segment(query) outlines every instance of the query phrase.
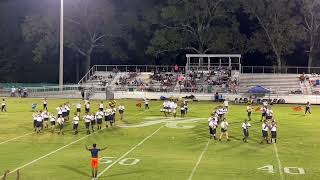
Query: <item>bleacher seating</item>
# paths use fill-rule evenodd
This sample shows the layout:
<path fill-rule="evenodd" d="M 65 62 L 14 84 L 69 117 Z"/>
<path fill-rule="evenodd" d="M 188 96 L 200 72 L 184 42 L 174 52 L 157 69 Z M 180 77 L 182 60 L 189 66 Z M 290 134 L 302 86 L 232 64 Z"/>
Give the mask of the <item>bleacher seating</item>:
<path fill-rule="evenodd" d="M 295 74 L 242 74 L 241 73 L 239 82 L 240 88 L 240 93 L 245 93 L 252 87 L 259 85 L 264 87 L 270 90 L 274 93 L 283 94 L 287 94 L 293 92 L 300 92 L 302 93 L 300 82 L 298 76 Z"/>

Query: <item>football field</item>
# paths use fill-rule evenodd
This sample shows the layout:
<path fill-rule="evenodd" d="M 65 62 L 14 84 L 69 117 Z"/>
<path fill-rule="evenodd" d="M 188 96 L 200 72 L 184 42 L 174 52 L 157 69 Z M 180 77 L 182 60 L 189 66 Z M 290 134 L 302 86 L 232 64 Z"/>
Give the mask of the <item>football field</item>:
<path fill-rule="evenodd" d="M 106 128 L 86 136 L 83 120 L 81 118 L 79 134 L 75 135 L 73 133 L 71 120 L 67 124 L 64 135 L 59 135 L 46 130 L 40 134 L 34 134 L 31 106 L 34 102 L 38 104 L 38 110 L 42 109 L 42 99 L 29 99 L 7 98 L 7 113 L 0 113 L 0 173 L 10 169 L 9 180 L 15 179 L 16 170 L 20 168 L 21 180 L 91 180 L 90 153 L 84 149 L 86 144 L 90 147 L 96 142 L 98 147 L 108 146 L 107 150 L 100 152 L 99 179 L 121 180 L 125 179 L 136 180 L 211 180 L 215 179 L 230 180 L 320 180 L 320 141 L 319 137 L 320 125 L 320 107 L 312 106 L 312 115 L 305 116 L 303 112 L 296 112 L 292 110 L 293 105 L 274 105 L 273 109 L 278 125 L 278 139 L 277 144 L 260 144 L 261 138 L 261 112 L 254 112 L 250 132 L 250 138 L 248 143 L 243 142 L 241 125 L 246 116 L 246 105 L 230 105 L 228 116 L 230 143 L 224 140 L 221 142 L 209 139 L 207 120 L 213 108 L 220 104 L 209 102 L 189 102 L 189 114 L 184 118 L 165 118 L 161 111 L 162 101 L 151 101 L 149 110 L 145 110 L 136 106 L 137 100 L 118 100 L 116 104 L 123 103 L 126 108 L 124 121 L 120 121 L 117 113 L 116 127 Z M 55 108 L 67 101 L 62 99 L 48 99 L 49 111 L 56 113 Z M 81 100 L 69 100 L 72 106 L 71 119 L 75 111 L 75 104 Z M 99 101 L 92 101 L 92 111 L 98 109 Z M 217 135 L 221 135 L 219 128 Z"/>

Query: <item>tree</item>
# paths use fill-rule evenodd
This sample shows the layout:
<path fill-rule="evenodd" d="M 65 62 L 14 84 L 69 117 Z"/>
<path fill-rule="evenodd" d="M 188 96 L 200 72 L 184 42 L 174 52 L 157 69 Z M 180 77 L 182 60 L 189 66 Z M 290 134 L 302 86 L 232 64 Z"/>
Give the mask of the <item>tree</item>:
<path fill-rule="evenodd" d="M 182 51 L 202 54 L 211 53 L 229 53 L 241 51 L 245 43 L 245 38 L 239 32 L 238 28 L 239 24 L 236 20 L 233 15 L 236 7 L 233 1 L 211 0 L 168 0 L 166 5 L 160 9 L 158 17 L 154 23 L 159 27 L 155 32 L 147 50 L 147 54 L 152 54 L 156 56 L 163 53 L 177 52 Z"/>
<path fill-rule="evenodd" d="M 301 6 L 303 21 L 303 27 L 306 34 L 306 37 L 309 56 L 308 57 L 308 70 L 310 74 L 311 72 L 311 68 L 313 63 L 313 59 L 316 53 L 316 48 L 319 47 L 320 43 L 319 44 L 320 36 L 320 0 L 298 0 L 298 2 Z"/>
<path fill-rule="evenodd" d="M 295 43 L 299 42 L 303 38 L 302 31 L 299 25 L 299 21 L 295 16 L 293 10 L 296 6 L 295 2 L 291 0 L 242 0 L 243 6 L 245 11 L 250 15 L 251 19 L 256 21 L 259 26 L 257 28 L 251 39 L 250 44 L 252 49 L 258 50 L 264 53 L 268 53 L 272 52 L 274 55 L 277 63 L 278 69 L 279 71 L 284 63 L 283 57 L 291 53 L 292 53 L 295 47 Z"/>
<path fill-rule="evenodd" d="M 88 1 L 90 0 L 75 0 L 65 3 L 65 16 L 64 20 L 65 24 L 65 46 L 74 50 L 85 58 L 84 63 L 85 71 L 90 70 L 92 52 L 99 48 L 103 48 L 108 41 L 104 40 L 109 37 L 112 30 L 113 18 L 113 14 L 114 12 L 112 4 L 108 1 L 102 0 Z M 59 46 L 59 12 L 57 8 L 53 10 L 51 6 L 49 9 L 44 10 L 41 15 L 34 15 L 26 17 L 22 26 L 23 28 L 23 34 L 26 40 L 32 43 L 36 47 L 33 51 L 35 61 L 43 61 L 44 57 L 49 53 L 53 53 L 57 51 Z"/>

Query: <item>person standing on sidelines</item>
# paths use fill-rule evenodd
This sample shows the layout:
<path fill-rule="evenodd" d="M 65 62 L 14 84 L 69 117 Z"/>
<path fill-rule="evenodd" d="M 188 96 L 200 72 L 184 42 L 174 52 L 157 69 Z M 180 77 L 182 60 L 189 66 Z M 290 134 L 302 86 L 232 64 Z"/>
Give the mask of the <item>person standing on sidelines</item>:
<path fill-rule="evenodd" d="M 311 103 L 308 101 L 305 107 L 305 116 L 307 113 L 311 114 Z"/>
<path fill-rule="evenodd" d="M 221 127 L 221 134 L 219 140 L 220 142 L 223 136 L 225 136 L 227 140 L 227 141 L 231 141 L 230 140 L 228 136 L 228 127 L 229 125 L 226 119 L 224 117 L 220 125 Z"/>
<path fill-rule="evenodd" d="M 43 103 L 43 110 L 49 111 L 48 110 L 48 105 L 47 98 L 44 98 Z"/>
<path fill-rule="evenodd" d="M 149 100 L 146 98 L 144 98 L 145 110 L 149 109 L 150 108 L 149 105 Z"/>
<path fill-rule="evenodd" d="M 79 117 L 77 114 L 77 113 L 74 114 L 73 123 L 73 128 L 75 136 L 77 133 L 78 135 L 78 127 L 80 118 Z"/>
<path fill-rule="evenodd" d="M 181 102 L 180 107 L 181 118 L 184 118 L 185 116 L 185 112 L 186 114 L 185 110 L 184 103 L 182 103 Z"/>
<path fill-rule="evenodd" d="M 242 140 L 247 143 L 247 141 L 249 137 L 249 129 L 251 126 L 247 119 L 246 118 L 242 125 L 243 132 L 244 136 Z"/>
<path fill-rule="evenodd" d="M 88 113 L 90 112 L 90 103 L 91 102 L 87 101 L 85 103 L 85 112 Z"/>
<path fill-rule="evenodd" d="M 6 112 L 6 101 L 4 97 L 2 100 L 1 106 L 1 110 L 2 112 Z"/>
<path fill-rule="evenodd" d="M 98 149 L 96 144 L 93 144 L 93 148 L 89 149 L 86 145 L 85 148 L 86 150 L 91 152 L 91 162 L 92 174 L 92 178 L 97 178 L 98 173 L 99 163 L 98 155 L 99 151 L 103 151 L 103 150 L 107 149 L 107 147 L 99 149 Z"/>

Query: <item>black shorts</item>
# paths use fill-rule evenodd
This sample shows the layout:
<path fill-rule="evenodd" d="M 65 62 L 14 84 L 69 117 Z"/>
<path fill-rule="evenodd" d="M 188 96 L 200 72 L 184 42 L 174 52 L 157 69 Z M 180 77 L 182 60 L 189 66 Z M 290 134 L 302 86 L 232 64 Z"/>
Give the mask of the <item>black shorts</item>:
<path fill-rule="evenodd" d="M 36 124 L 37 129 L 38 128 L 42 127 L 42 122 L 37 121 Z"/>
<path fill-rule="evenodd" d="M 95 125 L 96 123 L 95 119 L 94 121 L 91 121 L 91 125 Z"/>
<path fill-rule="evenodd" d="M 214 129 L 209 126 L 209 132 L 211 135 L 215 135 L 216 133 L 216 129 L 214 127 Z"/>
<path fill-rule="evenodd" d="M 272 119 L 274 117 L 271 116 L 267 116 L 266 119 Z"/>
<path fill-rule="evenodd" d="M 181 114 L 185 114 L 185 110 L 181 110 L 181 112 L 180 110 Z"/>
<path fill-rule="evenodd" d="M 102 119 L 97 119 L 97 124 L 100 125 L 102 124 Z"/>
<path fill-rule="evenodd" d="M 251 116 L 252 112 L 248 112 L 248 116 Z"/>
<path fill-rule="evenodd" d="M 49 119 L 48 118 L 44 118 L 44 120 L 46 123 Z"/>
<path fill-rule="evenodd" d="M 90 108 L 85 108 L 85 112 L 88 113 L 90 112 Z"/>
<path fill-rule="evenodd" d="M 267 138 L 268 136 L 268 131 L 263 131 L 262 129 L 262 136 L 263 138 Z"/>
<path fill-rule="evenodd" d="M 64 128 L 64 124 L 59 124 L 59 128 L 60 130 Z"/>
<path fill-rule="evenodd" d="M 271 131 L 271 138 L 275 138 L 273 139 L 277 138 L 277 131 Z"/>
<path fill-rule="evenodd" d="M 221 128 L 221 132 L 223 133 L 227 132 L 227 129 Z"/>
<path fill-rule="evenodd" d="M 73 124 L 73 129 L 75 129 L 73 130 L 78 129 L 78 124 Z"/>
<path fill-rule="evenodd" d="M 70 114 L 70 110 L 67 110 L 67 116 L 71 115 Z"/>
<path fill-rule="evenodd" d="M 85 122 L 85 128 L 88 129 L 89 129 L 90 125 L 90 122 Z"/>
<path fill-rule="evenodd" d="M 43 104 L 43 108 L 46 109 L 47 109 L 47 104 Z"/>
<path fill-rule="evenodd" d="M 6 105 L 2 105 L 2 109 L 3 111 L 6 107 Z"/>
<path fill-rule="evenodd" d="M 106 121 L 112 121 L 113 120 L 113 116 L 111 115 L 107 116 L 106 117 Z"/>
<path fill-rule="evenodd" d="M 245 137 L 249 137 L 249 130 L 247 129 L 243 129 L 243 133 Z"/>
<path fill-rule="evenodd" d="M 262 117 L 265 117 L 266 115 L 266 113 L 262 113 Z"/>
<path fill-rule="evenodd" d="M 103 108 L 99 108 L 100 111 L 103 111 L 105 109 Z"/>
<path fill-rule="evenodd" d="M 81 109 L 79 108 L 77 108 L 77 112 L 81 112 Z"/>
<path fill-rule="evenodd" d="M 67 117 L 67 112 L 62 112 L 62 117 L 64 117 L 62 118 Z"/>
<path fill-rule="evenodd" d="M 58 119 L 61 115 L 62 117 L 62 114 L 58 114 Z"/>
<path fill-rule="evenodd" d="M 37 123 L 37 121 L 35 119 L 33 122 L 33 126 L 36 127 Z"/>
<path fill-rule="evenodd" d="M 50 121 L 51 126 L 55 126 L 55 121 Z"/>
<path fill-rule="evenodd" d="M 119 110 L 119 114 L 123 114 L 125 112 L 123 110 Z"/>

